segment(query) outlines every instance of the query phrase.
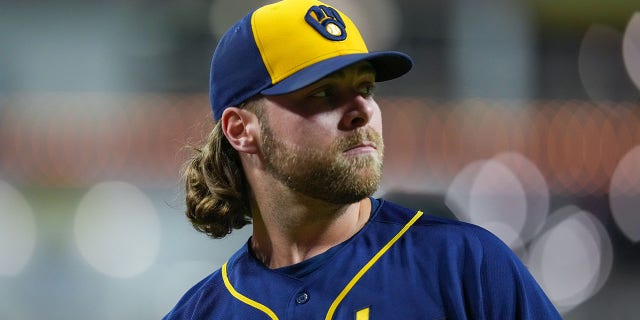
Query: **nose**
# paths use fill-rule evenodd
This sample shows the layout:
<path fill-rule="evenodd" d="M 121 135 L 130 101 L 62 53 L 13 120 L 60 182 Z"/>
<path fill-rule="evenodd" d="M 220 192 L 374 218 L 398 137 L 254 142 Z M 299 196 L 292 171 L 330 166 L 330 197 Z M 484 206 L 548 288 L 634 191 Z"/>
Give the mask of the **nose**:
<path fill-rule="evenodd" d="M 352 97 L 347 105 L 347 109 L 343 115 L 340 125 L 340 130 L 353 130 L 367 125 L 370 121 L 377 106 L 373 98 L 368 98 L 357 94 Z"/>

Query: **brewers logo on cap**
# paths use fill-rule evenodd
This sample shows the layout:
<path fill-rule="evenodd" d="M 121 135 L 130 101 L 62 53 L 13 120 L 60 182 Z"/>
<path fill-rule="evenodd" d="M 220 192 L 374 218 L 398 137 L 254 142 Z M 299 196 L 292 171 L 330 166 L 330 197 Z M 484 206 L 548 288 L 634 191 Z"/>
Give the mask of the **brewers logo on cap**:
<path fill-rule="evenodd" d="M 345 24 L 340 15 L 335 9 L 324 5 L 318 5 L 310 8 L 305 16 L 305 21 L 326 38 L 331 40 L 338 41 L 346 39 L 347 34 Z"/>

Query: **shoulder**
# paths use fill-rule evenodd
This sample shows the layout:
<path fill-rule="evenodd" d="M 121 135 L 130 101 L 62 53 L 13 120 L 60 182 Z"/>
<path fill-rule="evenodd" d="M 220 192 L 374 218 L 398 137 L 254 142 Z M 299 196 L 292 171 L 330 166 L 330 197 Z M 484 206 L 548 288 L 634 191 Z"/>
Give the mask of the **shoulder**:
<path fill-rule="evenodd" d="M 509 247 L 493 234 L 477 225 L 430 215 L 425 211 L 413 224 L 404 237 L 403 245 L 415 260 L 415 264 L 420 265 L 437 276 L 437 281 L 444 283 L 453 300 L 463 301 L 470 297 L 466 303 L 476 319 L 482 314 L 488 315 L 492 319 L 560 319 L 559 315 L 549 300 L 525 266 Z M 387 201 L 382 204 L 376 219 L 384 223 L 405 224 L 416 216 L 417 212 Z"/>
<path fill-rule="evenodd" d="M 381 204 L 373 219 L 380 223 L 405 225 L 409 223 L 416 233 L 427 232 L 437 235 L 464 238 L 489 245 L 493 245 L 501 242 L 497 237 L 482 227 L 469 223 L 444 217 L 433 215 L 426 211 L 410 209 L 395 203 L 381 199 Z"/>
<path fill-rule="evenodd" d="M 380 224 L 388 224 L 397 225 L 397 229 L 403 226 L 410 226 L 404 236 L 405 242 L 416 250 L 432 252 L 442 258 L 448 258 L 457 259 L 466 258 L 467 262 L 472 261 L 479 263 L 485 258 L 499 258 L 505 260 L 517 260 L 511 249 L 492 233 L 481 227 L 470 223 L 433 215 L 417 210 L 409 209 L 389 201 L 381 200 L 379 211 L 375 213 L 374 221 Z"/>
<path fill-rule="evenodd" d="M 213 296 L 217 295 L 217 293 L 223 285 L 220 268 L 203 279 L 189 289 L 180 299 L 172 309 L 162 320 L 193 319 L 197 319 L 197 313 L 203 299 L 209 299 Z"/>

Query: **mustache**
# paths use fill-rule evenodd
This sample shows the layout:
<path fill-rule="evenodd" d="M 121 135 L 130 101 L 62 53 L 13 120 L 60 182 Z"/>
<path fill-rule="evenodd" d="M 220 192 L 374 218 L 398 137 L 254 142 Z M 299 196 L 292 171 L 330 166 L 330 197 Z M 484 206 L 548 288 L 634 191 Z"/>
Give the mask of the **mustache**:
<path fill-rule="evenodd" d="M 335 142 L 334 149 L 341 151 L 352 148 L 365 142 L 371 142 L 377 150 L 382 151 L 384 146 L 383 140 L 381 134 L 371 128 L 358 128 L 349 136 L 340 138 Z"/>

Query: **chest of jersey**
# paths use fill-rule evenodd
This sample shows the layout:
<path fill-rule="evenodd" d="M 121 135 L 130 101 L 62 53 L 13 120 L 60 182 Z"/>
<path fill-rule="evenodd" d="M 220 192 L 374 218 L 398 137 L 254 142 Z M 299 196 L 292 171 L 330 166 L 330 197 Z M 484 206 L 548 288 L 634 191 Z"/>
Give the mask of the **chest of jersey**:
<path fill-rule="evenodd" d="M 266 319 L 438 319 L 444 318 L 441 284 L 445 281 L 449 287 L 456 279 L 443 280 L 442 273 L 428 270 L 424 266 L 432 267 L 438 265 L 433 263 L 424 264 L 421 260 L 437 258 L 437 254 L 414 250 L 413 237 L 403 237 L 411 223 L 406 225 L 392 226 L 384 226 L 386 237 L 376 237 L 378 230 L 366 230 L 373 235 L 357 238 L 355 243 L 345 246 L 314 271 L 300 278 L 267 270 L 248 255 L 240 258 L 231 266 L 224 265 L 221 275 L 229 295 L 221 295 L 225 300 L 231 296 L 228 302 L 237 315 L 248 313 L 237 318 Z"/>
<path fill-rule="evenodd" d="M 476 226 L 417 213 L 386 202 L 362 230 L 348 241 L 315 258 L 303 262 L 301 269 L 275 270 L 268 269 L 254 258 L 246 245 L 218 270 L 190 289 L 167 316 L 165 320 L 254 319 L 428 319 L 518 319 L 529 320 L 562 318 L 522 263 L 497 237 Z"/>

